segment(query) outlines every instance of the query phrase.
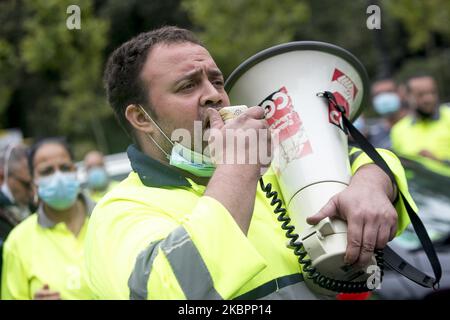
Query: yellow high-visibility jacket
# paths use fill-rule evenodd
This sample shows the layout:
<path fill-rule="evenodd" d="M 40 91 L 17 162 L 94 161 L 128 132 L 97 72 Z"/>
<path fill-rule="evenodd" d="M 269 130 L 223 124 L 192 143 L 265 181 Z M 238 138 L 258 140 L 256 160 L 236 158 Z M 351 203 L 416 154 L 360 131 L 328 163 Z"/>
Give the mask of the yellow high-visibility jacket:
<path fill-rule="evenodd" d="M 86 241 L 86 260 L 89 284 L 96 298 L 103 299 L 310 299 L 317 298 L 305 285 L 299 264 L 291 249 L 286 248 L 287 239 L 266 196 L 258 187 L 252 220 L 246 237 L 225 207 L 213 198 L 204 195 L 205 187 L 185 178 L 169 167 L 165 166 L 141 153 L 136 147 L 131 146 L 128 150 L 133 172 L 98 203 L 90 219 Z M 408 193 L 404 172 L 397 158 L 389 151 L 382 151 L 384 157 L 394 172 L 401 191 L 412 201 Z M 401 199 L 397 203 L 399 234 L 410 222 Z M 364 153 L 353 153 L 352 172 L 370 161 Z M 266 183 L 272 183 L 275 190 L 279 190 L 275 176 L 270 171 L 263 177 Z"/>
<path fill-rule="evenodd" d="M 118 182 L 116 181 L 110 181 L 106 189 L 101 191 L 89 190 L 89 195 L 91 199 L 95 202 L 99 202 L 104 195 L 111 191 L 114 187 L 118 185 Z"/>
<path fill-rule="evenodd" d="M 391 137 L 393 150 L 400 155 L 413 156 L 418 156 L 420 151 L 427 150 L 434 154 L 437 158 L 450 164 L 450 108 L 445 106 L 440 106 L 439 111 L 433 119 L 424 120 L 418 119 L 411 115 L 407 116 L 398 122 L 391 130 Z"/>
<path fill-rule="evenodd" d="M 92 299 L 92 294 L 85 280 L 84 243 L 89 219 L 87 216 L 77 237 L 68 229 L 65 223 L 61 222 L 56 224 L 46 216 L 41 204 L 37 213 L 30 216 L 12 230 L 4 244 L 3 253 L 3 262 L 1 288 L 1 299 L 18 299 L 22 300 L 33 299 L 35 292 L 47 284 L 50 290 L 59 292 L 62 299 Z M 84 195 L 80 194 L 89 215 L 94 207 L 93 202 Z"/>

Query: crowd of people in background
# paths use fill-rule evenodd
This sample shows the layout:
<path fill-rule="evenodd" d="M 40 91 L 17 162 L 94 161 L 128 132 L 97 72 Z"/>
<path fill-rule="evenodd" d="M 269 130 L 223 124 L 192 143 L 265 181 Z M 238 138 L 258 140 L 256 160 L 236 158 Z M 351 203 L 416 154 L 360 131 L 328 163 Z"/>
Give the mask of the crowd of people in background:
<path fill-rule="evenodd" d="M 98 200 L 113 187 L 104 164 L 103 155 L 97 151 L 91 151 L 86 155 L 84 164 L 87 180 L 83 189 L 78 177 L 73 155 L 70 147 L 63 138 L 46 138 L 27 148 L 22 145 L 10 146 L 0 154 L 0 245 L 1 295 L 1 299 L 34 299 L 43 300 L 66 299 L 87 299 L 91 298 L 84 274 L 84 240 L 89 216 Z"/>
<path fill-rule="evenodd" d="M 362 116 L 356 121 L 356 125 L 375 147 L 390 149 L 398 155 L 421 163 L 428 168 L 438 173 L 448 175 L 450 162 L 450 109 L 448 104 L 443 103 L 440 99 L 436 81 L 431 75 L 421 74 L 409 78 L 404 84 L 397 84 L 393 78 L 384 78 L 373 82 L 371 89 L 372 106 L 378 117 L 373 119 Z"/>
<path fill-rule="evenodd" d="M 63 138 L 46 138 L 28 148 L 23 145 L 14 145 L 0 151 L 0 231 L 1 299 L 87 299 L 92 298 L 82 271 L 84 267 L 83 243 L 90 214 L 97 202 L 118 183 L 109 178 L 102 153 L 94 150 L 86 154 L 83 167 L 87 176 L 84 187 L 80 184 L 71 148 Z M 431 161 L 448 170 L 450 163 L 450 108 L 440 101 L 436 81 L 430 75 L 417 75 L 400 85 L 391 78 L 380 79 L 373 82 L 371 89 L 372 106 L 378 117 L 373 120 L 361 116 L 355 124 L 367 137 L 375 147 L 390 149 L 399 155 L 422 161 Z"/>

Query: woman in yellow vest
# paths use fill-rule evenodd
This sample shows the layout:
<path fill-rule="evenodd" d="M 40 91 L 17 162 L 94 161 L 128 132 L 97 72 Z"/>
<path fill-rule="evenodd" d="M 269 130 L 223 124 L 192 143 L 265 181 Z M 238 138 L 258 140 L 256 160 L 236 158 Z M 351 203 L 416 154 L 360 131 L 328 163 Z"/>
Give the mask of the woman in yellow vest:
<path fill-rule="evenodd" d="M 94 204 L 90 199 L 80 192 L 80 187 L 76 175 L 76 170 L 70 149 L 64 140 L 55 138 L 43 140 L 32 147 L 29 154 L 29 161 L 30 169 L 39 199 L 39 206 L 36 214 L 32 215 L 20 224 L 11 232 L 4 245 L 4 262 L 2 275 L 1 294 L 1 299 L 89 299 L 91 295 L 84 278 L 84 254 L 83 245 L 89 216 Z"/>

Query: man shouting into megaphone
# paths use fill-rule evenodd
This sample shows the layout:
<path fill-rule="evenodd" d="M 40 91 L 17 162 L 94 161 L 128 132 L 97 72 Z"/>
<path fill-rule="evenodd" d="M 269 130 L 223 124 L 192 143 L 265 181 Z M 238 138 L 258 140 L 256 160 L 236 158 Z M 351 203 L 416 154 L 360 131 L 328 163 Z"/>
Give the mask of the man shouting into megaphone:
<path fill-rule="evenodd" d="M 257 185 L 261 175 L 277 189 L 276 177 L 263 161 L 218 161 L 218 155 L 230 154 L 229 148 L 237 148 L 235 154 L 249 154 L 264 145 L 263 153 L 270 154 L 271 137 L 262 107 L 251 107 L 236 118 L 224 122 L 219 113 L 220 109 L 230 104 L 224 85 L 223 75 L 206 49 L 190 31 L 173 27 L 166 27 L 141 34 L 123 44 L 112 53 L 106 66 L 105 81 L 109 101 L 119 121 L 135 142 L 127 149 L 133 172 L 99 202 L 92 215 L 87 235 L 86 252 L 88 282 L 95 295 L 101 299 L 312 299 L 318 298 L 306 285 L 296 258 L 286 246 L 286 238 L 268 200 Z M 356 264 L 364 266 L 370 263 L 374 250 L 383 247 L 409 223 L 401 202 L 393 205 L 397 191 L 386 174 L 361 153 L 352 163 L 353 176 L 348 187 L 329 201 L 308 223 L 316 224 L 325 217 L 336 217 L 348 222 L 348 243 L 345 260 L 350 265 Z M 181 128 L 194 135 L 195 121 L 202 121 L 202 130 L 210 131 L 209 147 L 212 159 L 195 152 L 193 146 L 172 141 L 172 133 Z M 409 196 L 403 170 L 397 158 L 392 153 L 384 152 L 384 158 L 394 170 L 399 189 Z M 249 130 L 257 131 L 256 140 L 237 146 L 233 143 Z"/>

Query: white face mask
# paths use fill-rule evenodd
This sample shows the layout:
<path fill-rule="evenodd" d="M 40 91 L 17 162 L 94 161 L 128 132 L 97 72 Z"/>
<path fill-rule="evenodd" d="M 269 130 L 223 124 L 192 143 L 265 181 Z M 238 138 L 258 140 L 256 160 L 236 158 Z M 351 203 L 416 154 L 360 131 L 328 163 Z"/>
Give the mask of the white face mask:
<path fill-rule="evenodd" d="M 172 146 L 171 154 L 170 155 L 155 141 L 151 135 L 147 134 L 147 137 L 152 140 L 155 144 L 165 155 L 168 160 L 170 165 L 179 168 L 192 174 L 199 177 L 211 177 L 215 170 L 215 166 L 209 157 L 203 155 L 188 148 L 177 142 L 174 144 L 167 136 L 162 130 L 159 126 L 148 114 L 143 107 L 139 105 L 141 109 L 144 113 L 154 124 L 162 134 L 165 138 Z"/>

